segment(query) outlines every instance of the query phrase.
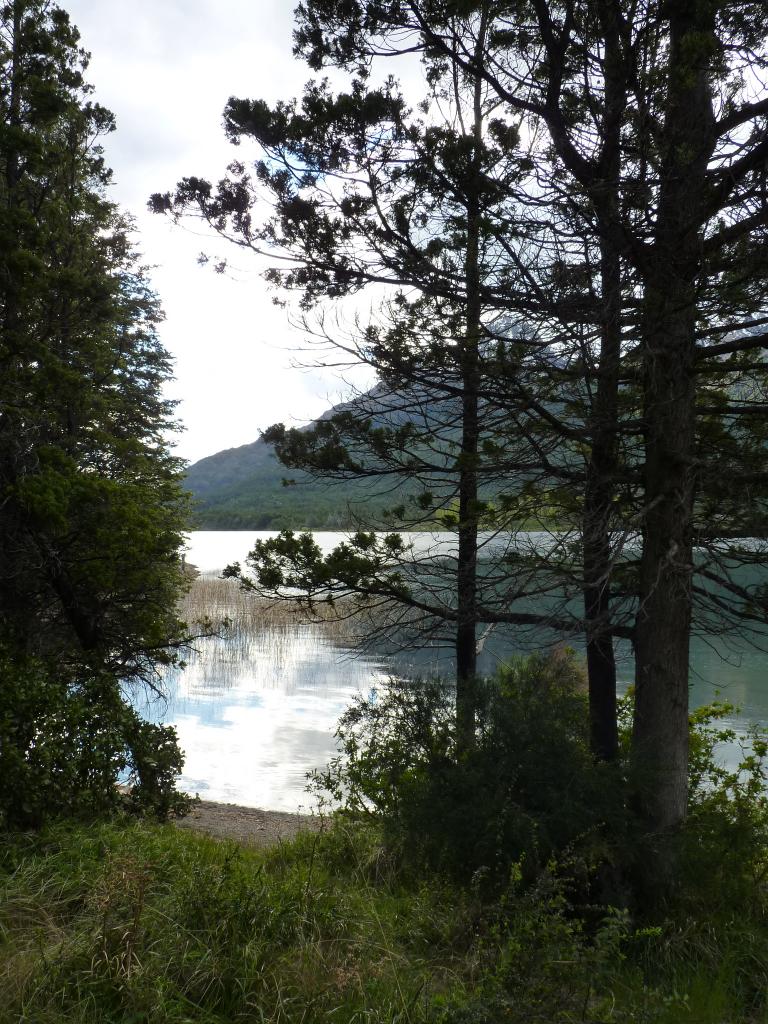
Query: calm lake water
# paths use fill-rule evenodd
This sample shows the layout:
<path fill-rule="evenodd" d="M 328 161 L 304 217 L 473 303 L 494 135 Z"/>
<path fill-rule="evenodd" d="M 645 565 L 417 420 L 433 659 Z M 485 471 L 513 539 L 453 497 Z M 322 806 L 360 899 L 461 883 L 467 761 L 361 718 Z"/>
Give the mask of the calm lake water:
<path fill-rule="evenodd" d="M 307 771 L 324 765 L 335 752 L 333 735 L 338 718 L 356 693 L 369 693 L 385 680 L 393 667 L 393 660 L 371 654 L 355 655 L 331 642 L 319 626 L 293 626 L 267 630 L 244 645 L 220 639 L 202 640 L 185 669 L 168 673 L 168 706 L 149 708 L 150 715 L 175 725 L 187 759 L 181 787 L 204 798 L 280 810 L 310 809 L 311 801 L 305 790 Z M 699 706 L 718 695 L 743 709 L 733 723 L 741 731 L 749 721 L 768 722 L 768 656 L 732 642 L 730 650 L 695 641 L 692 653 L 691 703 Z M 254 540 L 275 534 L 248 532 L 194 532 L 189 539 L 188 560 L 204 574 L 217 574 L 228 562 L 243 561 Z M 436 672 L 445 656 L 435 649 L 424 649 L 395 660 L 396 671 Z M 491 671 L 495 662 L 514 651 L 512 640 L 496 632 L 484 648 L 481 671 Z M 419 551 L 435 544 L 453 544 L 451 535 L 415 535 L 411 538 Z M 344 537 L 339 533 L 317 533 L 316 540 L 328 551 Z M 631 681 L 631 661 L 626 657 L 620 665 L 623 687 Z M 739 753 L 736 747 L 722 751 L 725 759 L 732 762 Z"/>

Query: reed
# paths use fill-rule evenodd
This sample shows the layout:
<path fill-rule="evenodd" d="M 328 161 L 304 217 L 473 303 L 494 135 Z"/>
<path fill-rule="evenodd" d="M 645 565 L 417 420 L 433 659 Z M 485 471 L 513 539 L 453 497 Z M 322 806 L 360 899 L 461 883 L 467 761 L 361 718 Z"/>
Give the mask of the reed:
<path fill-rule="evenodd" d="M 209 575 L 200 575 L 193 580 L 180 605 L 180 617 L 192 627 L 199 625 L 212 629 L 224 638 L 242 642 L 260 635 L 294 631 L 301 626 L 319 629 L 325 641 L 347 647 L 356 647 L 368 632 L 369 609 L 351 599 L 344 599 L 331 603 L 323 601 L 314 603 L 310 606 L 297 600 L 268 600 L 241 590 L 236 581 Z"/>

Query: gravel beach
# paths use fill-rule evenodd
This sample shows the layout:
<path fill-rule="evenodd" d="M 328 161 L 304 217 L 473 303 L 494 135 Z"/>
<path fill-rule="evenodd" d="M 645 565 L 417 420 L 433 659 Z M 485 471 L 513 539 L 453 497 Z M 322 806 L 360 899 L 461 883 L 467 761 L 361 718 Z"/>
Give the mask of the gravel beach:
<path fill-rule="evenodd" d="M 299 831 L 320 831 L 323 821 L 315 816 L 266 810 L 230 804 L 199 800 L 188 815 L 175 821 L 175 826 L 206 833 L 216 838 L 232 840 L 243 844 L 261 847 L 275 845 L 284 840 L 292 839 Z"/>

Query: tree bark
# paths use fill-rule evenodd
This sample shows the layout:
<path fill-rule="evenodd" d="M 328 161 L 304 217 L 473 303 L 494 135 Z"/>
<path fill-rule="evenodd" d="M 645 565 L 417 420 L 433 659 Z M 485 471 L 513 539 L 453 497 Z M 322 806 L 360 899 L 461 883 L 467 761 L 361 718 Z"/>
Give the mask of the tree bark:
<path fill-rule="evenodd" d="M 609 238 L 603 235 L 600 240 L 600 263 L 602 314 L 597 383 L 589 420 L 591 446 L 586 469 L 583 522 L 583 585 L 590 722 L 590 744 L 593 755 L 599 760 L 612 761 L 618 757 L 618 741 L 615 656 L 611 626 L 611 579 L 613 571 L 610 530 L 617 474 L 618 399 L 622 336 L 622 284 L 620 252 Z M 605 40 L 605 102 L 600 162 L 603 188 L 594 196 L 602 224 L 614 224 L 619 214 L 618 192 L 621 169 L 621 127 L 626 105 L 626 84 L 622 67 L 618 24 L 614 5 L 609 2 L 600 4 L 600 14 Z"/>
<path fill-rule="evenodd" d="M 462 413 L 458 484 L 459 510 L 457 580 L 456 676 L 457 696 L 457 736 L 460 750 L 472 749 L 475 742 L 477 657 L 476 629 L 477 625 L 478 491 L 479 410 L 481 317 L 482 313 L 481 294 L 480 241 L 481 226 L 480 179 L 482 168 L 482 82 L 477 78 L 473 84 L 473 155 L 468 174 L 466 195 L 467 237 L 465 260 L 466 293 L 465 298 L 465 330 L 461 345 L 460 368 L 462 383 Z M 478 37 L 478 50 L 483 50 L 486 16 L 483 10 Z"/>
<path fill-rule="evenodd" d="M 598 381 L 591 416 L 591 449 L 586 471 L 583 532 L 584 601 L 590 722 L 590 743 L 593 756 L 604 761 L 614 761 L 618 754 L 616 671 L 610 608 L 612 565 L 610 526 L 616 474 L 617 406 L 621 345 L 621 281 L 619 256 L 606 241 L 602 243 L 601 265 L 604 311 L 600 352 Z"/>
<path fill-rule="evenodd" d="M 714 51 L 711 5 L 702 1 L 678 0 L 667 6 L 670 28 L 668 89 L 653 259 L 646 274 L 643 319 L 645 467 L 645 508 L 639 606 L 636 631 L 636 704 L 632 743 L 633 778 L 639 810 L 649 832 L 662 835 L 674 832 L 685 819 L 687 802 L 689 641 L 692 605 L 692 518 L 695 483 L 695 373 L 696 281 L 699 268 L 701 212 L 706 194 L 705 173 L 714 143 L 712 97 L 707 64 Z M 660 876 L 671 875 L 669 859 L 661 847 L 656 867 Z"/>

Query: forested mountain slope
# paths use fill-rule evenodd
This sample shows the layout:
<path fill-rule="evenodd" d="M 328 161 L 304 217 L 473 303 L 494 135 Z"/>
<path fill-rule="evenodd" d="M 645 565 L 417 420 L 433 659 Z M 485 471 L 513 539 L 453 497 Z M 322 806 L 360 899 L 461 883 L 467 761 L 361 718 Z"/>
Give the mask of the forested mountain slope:
<path fill-rule="evenodd" d="M 252 443 L 216 453 L 193 464 L 187 469 L 186 484 L 194 499 L 194 525 L 197 529 L 220 530 L 256 529 L 260 530 L 312 528 L 334 529 L 354 525 L 356 512 L 375 518 L 385 509 L 401 500 L 405 487 L 405 482 L 364 480 L 351 482 L 318 480 L 301 471 L 286 469 L 277 459 L 273 445 L 260 438 Z M 377 409 L 375 389 L 355 401 L 335 406 L 320 418 L 325 419 L 363 404 L 367 414 L 391 423 L 394 413 Z"/>
<path fill-rule="evenodd" d="M 406 392 L 391 390 L 380 383 L 366 393 L 334 407 L 299 431 L 308 435 L 324 424 L 347 417 L 371 428 L 371 435 L 354 435 L 348 425 L 341 428 L 352 457 L 368 467 L 368 474 L 342 473 L 313 476 L 301 469 L 287 469 L 278 459 L 274 445 L 263 437 L 249 444 L 216 453 L 189 466 L 185 482 L 194 499 L 194 527 L 213 530 L 337 529 L 359 525 L 401 528 L 446 527 L 456 509 L 456 461 L 460 451 L 460 406 L 456 397 L 444 397 L 425 386 L 413 385 Z M 490 456 L 481 473 L 479 494 L 494 505 L 502 492 L 514 491 L 527 477 L 519 468 L 510 476 L 503 468 L 503 455 Z M 386 438 L 395 438 L 402 427 L 409 430 L 407 438 L 399 437 L 400 455 L 388 463 L 372 454 L 361 455 L 381 428 Z M 486 427 L 493 440 L 505 445 L 504 426 L 493 422 L 499 416 L 488 410 Z M 431 493 L 428 507 L 418 498 L 427 490 Z M 555 462 L 566 457 L 564 452 L 554 452 L 552 457 Z M 410 455 L 420 468 L 409 467 Z M 386 514 L 398 509 L 393 518 Z"/>
<path fill-rule="evenodd" d="M 330 529 L 350 525 L 353 518 L 347 506 L 368 502 L 372 497 L 362 483 L 328 483 L 314 480 L 305 473 L 286 470 L 276 458 L 273 446 L 260 439 L 252 443 L 219 452 L 194 463 L 187 471 L 186 484 L 194 499 L 194 524 L 198 529 L 219 530 L 255 529 L 260 530 L 309 527 Z M 294 484 L 286 486 L 282 483 L 285 478 L 295 480 Z"/>

